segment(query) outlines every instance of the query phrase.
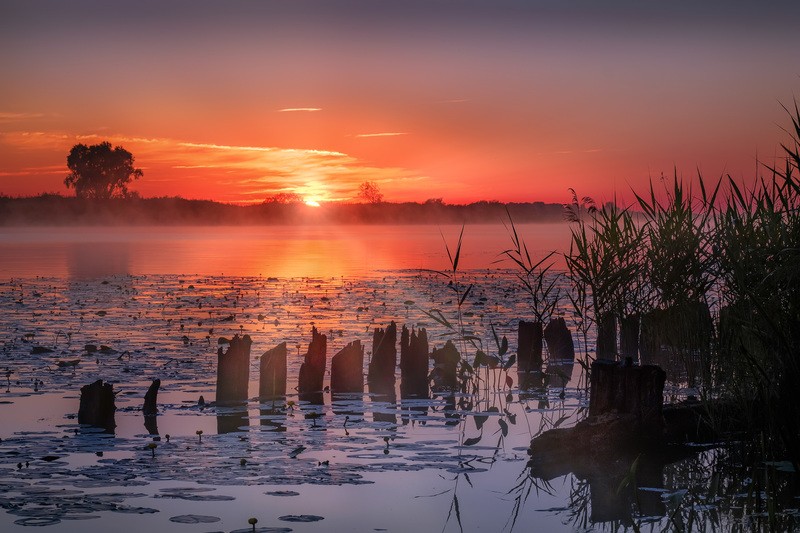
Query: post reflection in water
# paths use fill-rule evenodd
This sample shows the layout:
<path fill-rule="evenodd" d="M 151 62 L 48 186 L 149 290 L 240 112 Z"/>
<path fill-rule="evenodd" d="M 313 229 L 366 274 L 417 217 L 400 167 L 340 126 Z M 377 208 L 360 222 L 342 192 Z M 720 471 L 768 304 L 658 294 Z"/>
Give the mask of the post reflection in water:
<path fill-rule="evenodd" d="M 225 434 L 234 432 L 247 431 L 243 427 L 249 426 L 248 412 L 245 405 L 239 405 L 232 407 L 218 407 L 216 416 L 217 424 L 217 434 Z"/>
<path fill-rule="evenodd" d="M 271 399 L 263 400 L 259 412 L 260 426 L 267 426 L 273 428 L 277 432 L 283 432 L 287 431 L 286 422 L 287 411 L 282 407 L 286 404 L 286 397 L 276 397 Z"/>

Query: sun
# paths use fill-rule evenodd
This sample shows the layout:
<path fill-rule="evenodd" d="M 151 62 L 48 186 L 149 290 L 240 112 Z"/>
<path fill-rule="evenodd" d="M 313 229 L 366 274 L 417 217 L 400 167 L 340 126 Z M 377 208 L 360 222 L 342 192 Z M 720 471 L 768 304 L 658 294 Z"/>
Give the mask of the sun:
<path fill-rule="evenodd" d="M 304 201 L 305 205 L 312 207 L 320 207 L 320 203 L 319 202 L 315 200 L 310 198 L 306 198 Z"/>

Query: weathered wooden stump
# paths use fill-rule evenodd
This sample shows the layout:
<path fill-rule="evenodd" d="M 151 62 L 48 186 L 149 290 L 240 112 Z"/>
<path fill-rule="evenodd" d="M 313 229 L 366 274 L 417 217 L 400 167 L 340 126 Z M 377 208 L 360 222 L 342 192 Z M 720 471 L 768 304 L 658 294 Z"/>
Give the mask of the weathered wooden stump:
<path fill-rule="evenodd" d="M 571 333 L 569 330 L 563 317 L 559 317 L 549 321 L 543 332 L 544 339 L 547 344 L 549 354 L 551 359 L 564 360 L 574 360 L 575 355 L 574 344 Z"/>
<path fill-rule="evenodd" d="M 401 396 L 406 397 L 410 396 L 427 397 L 428 388 L 429 347 L 426 328 L 422 328 L 416 332 L 413 327 L 410 333 L 406 326 L 403 326 L 401 334 L 400 366 L 401 370 Z"/>
<path fill-rule="evenodd" d="M 115 410 L 116 410 L 114 398 L 113 385 L 109 383 L 105 383 L 101 380 L 94 381 L 94 383 L 81 387 L 80 406 L 79 404 L 78 419 L 79 423 L 103 428 L 109 431 L 116 427 L 115 420 Z"/>
<path fill-rule="evenodd" d="M 248 395 L 250 350 L 252 341 L 249 335 L 240 336 L 235 334 L 229 344 L 228 350 L 224 353 L 222 346 L 218 350 L 218 364 L 216 398 L 217 404 L 228 404 L 246 402 Z"/>
<path fill-rule="evenodd" d="M 607 312 L 599 317 L 597 325 L 597 333 L 596 356 L 597 360 L 615 360 L 617 355 L 617 322 L 616 317 L 613 313 Z"/>
<path fill-rule="evenodd" d="M 535 372 L 541 372 L 543 364 L 543 327 L 541 322 L 529 322 L 520 320 L 518 328 L 518 339 L 517 362 L 518 372 L 526 373 Z"/>
<path fill-rule="evenodd" d="M 323 334 L 318 333 L 316 327 L 312 327 L 312 339 L 310 343 L 299 373 L 298 391 L 302 399 L 314 402 L 321 399 L 326 362 L 327 341 L 327 337 Z M 306 395 L 305 399 L 302 395 Z"/>
<path fill-rule="evenodd" d="M 144 424 L 145 428 L 149 435 L 159 435 L 159 433 L 157 421 L 157 417 L 153 416 L 151 417 L 144 417 Z"/>
<path fill-rule="evenodd" d="M 152 382 L 147 391 L 144 398 L 144 402 L 142 410 L 144 418 L 144 424 L 146 429 L 150 435 L 158 435 L 157 416 L 157 397 L 161 382 L 159 378 Z"/>
<path fill-rule="evenodd" d="M 386 329 L 375 328 L 373 338 L 373 346 L 372 357 L 368 369 L 368 381 L 370 388 L 370 392 L 387 393 L 394 390 L 395 378 L 395 371 L 397 363 L 397 351 L 396 347 L 397 335 L 396 323 L 393 320 Z"/>
<path fill-rule="evenodd" d="M 457 367 L 461 357 L 452 341 L 448 340 L 443 348 L 439 349 L 434 349 L 431 356 L 434 362 L 434 366 L 430 376 L 432 383 L 432 388 L 435 392 L 448 391 L 454 391 L 459 389 L 459 385 L 457 377 Z"/>
<path fill-rule="evenodd" d="M 661 446 L 665 443 L 665 426 L 662 412 L 665 372 L 657 366 L 634 366 L 630 364 L 598 360 L 591 365 L 589 417 L 570 428 L 558 428 L 547 431 L 531 441 L 532 464 L 540 468 L 550 465 L 579 464 L 583 462 L 625 456 Z"/>
<path fill-rule="evenodd" d="M 631 314 L 620 319 L 620 354 L 623 359 L 630 358 L 634 361 L 639 361 L 639 355 L 640 323 L 640 318 L 638 314 Z"/>
<path fill-rule="evenodd" d="M 260 361 L 259 384 L 259 398 L 261 401 L 286 396 L 287 364 L 287 344 L 284 342 L 267 351 L 262 355 Z"/>
<path fill-rule="evenodd" d="M 363 371 L 364 349 L 359 339 L 348 344 L 335 355 L 331 359 L 331 393 L 356 393 L 363 392 L 364 388 Z"/>
<path fill-rule="evenodd" d="M 629 360 L 625 364 L 606 361 L 594 361 L 591 367 L 589 416 L 597 416 L 607 413 L 613 413 L 623 415 L 633 415 L 639 427 L 639 431 L 660 435 L 664 426 L 662 413 L 663 399 L 663 391 L 666 375 L 661 368 L 653 365 L 637 366 L 630 365 Z"/>
<path fill-rule="evenodd" d="M 157 397 L 161 382 L 160 379 L 154 379 L 146 393 L 144 399 L 144 404 L 142 410 L 144 417 L 154 417 L 158 414 L 157 407 Z"/>

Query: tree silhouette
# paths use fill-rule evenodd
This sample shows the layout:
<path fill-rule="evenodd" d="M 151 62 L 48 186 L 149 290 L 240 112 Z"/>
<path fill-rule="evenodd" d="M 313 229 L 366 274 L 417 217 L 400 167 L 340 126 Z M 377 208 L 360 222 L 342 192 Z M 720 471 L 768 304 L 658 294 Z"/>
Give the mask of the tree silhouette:
<path fill-rule="evenodd" d="M 127 186 L 133 180 L 141 177 L 144 173 L 133 166 L 134 159 L 131 153 L 119 146 L 112 148 L 111 144 L 107 141 L 96 145 L 88 146 L 81 144 L 74 145 L 67 158 L 67 166 L 71 172 L 64 181 L 67 188 L 74 187 L 77 197 L 92 199 L 106 199 L 118 197 L 125 198 L 130 196 Z"/>
<path fill-rule="evenodd" d="M 280 192 L 264 200 L 263 204 L 294 204 L 303 202 L 303 197 L 299 194 L 294 192 Z"/>
<path fill-rule="evenodd" d="M 375 182 L 371 181 L 367 181 L 360 184 L 358 198 L 370 203 L 381 203 L 383 199 L 383 195 Z"/>

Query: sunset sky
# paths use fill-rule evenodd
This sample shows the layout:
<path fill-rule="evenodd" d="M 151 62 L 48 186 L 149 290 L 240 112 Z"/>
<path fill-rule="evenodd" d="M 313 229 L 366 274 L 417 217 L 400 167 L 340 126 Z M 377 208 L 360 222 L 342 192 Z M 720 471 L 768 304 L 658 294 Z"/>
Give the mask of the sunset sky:
<path fill-rule="evenodd" d="M 387 0 L 109 2 L 0 0 L 0 194 L 15 196 L 67 191 L 63 184 L 68 150 L 76 143 L 95 144 L 106 139 L 131 151 L 145 176 L 132 187 L 143 196 L 175 195 L 231 202 L 258 202 L 279 192 L 295 192 L 312 201 L 348 201 L 355 198 L 361 181 L 375 181 L 390 202 L 440 197 L 451 204 L 479 200 L 564 202 L 568 187 L 603 200 L 677 169 L 681 174 L 717 177 L 727 172 L 743 182 L 754 179 L 757 158 L 772 162 L 789 120 L 781 106 L 800 94 L 800 2 L 678 1 L 667 2 Z"/>

